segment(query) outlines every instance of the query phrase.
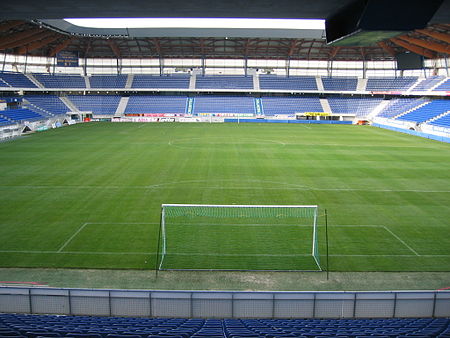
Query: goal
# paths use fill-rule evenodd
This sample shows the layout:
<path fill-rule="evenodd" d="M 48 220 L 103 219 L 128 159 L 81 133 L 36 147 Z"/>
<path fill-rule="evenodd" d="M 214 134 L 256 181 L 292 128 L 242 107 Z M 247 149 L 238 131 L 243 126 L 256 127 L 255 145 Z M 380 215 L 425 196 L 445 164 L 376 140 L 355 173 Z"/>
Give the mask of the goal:
<path fill-rule="evenodd" d="M 314 205 L 212 205 L 190 204 L 162 204 L 160 226 L 156 264 L 155 269 L 160 270 L 248 270 L 321 271 L 318 242 L 318 206 Z"/>

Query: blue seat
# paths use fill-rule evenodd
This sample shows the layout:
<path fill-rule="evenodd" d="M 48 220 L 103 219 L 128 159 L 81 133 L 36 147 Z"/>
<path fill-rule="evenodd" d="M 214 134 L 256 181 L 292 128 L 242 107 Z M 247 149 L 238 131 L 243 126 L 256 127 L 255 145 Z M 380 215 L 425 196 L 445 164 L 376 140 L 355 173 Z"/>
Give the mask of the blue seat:
<path fill-rule="evenodd" d="M 101 338 L 102 336 L 101 334 L 95 333 L 69 333 L 64 336 L 66 337 L 71 337 L 76 338 L 74 337 L 81 338 Z"/>

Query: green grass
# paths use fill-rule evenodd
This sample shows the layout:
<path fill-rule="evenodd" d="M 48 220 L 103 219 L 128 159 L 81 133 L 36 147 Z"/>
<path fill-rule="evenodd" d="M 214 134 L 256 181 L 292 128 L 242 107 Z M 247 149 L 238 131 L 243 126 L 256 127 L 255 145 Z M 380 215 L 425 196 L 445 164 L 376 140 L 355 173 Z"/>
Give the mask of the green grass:
<path fill-rule="evenodd" d="M 2 179 L 0 186 L 0 267 L 100 268 L 105 269 L 153 269 L 155 264 L 161 203 L 229 204 L 317 204 L 328 211 L 330 268 L 335 271 L 450 271 L 450 145 L 371 127 L 320 125 L 255 124 L 126 124 L 99 123 L 72 126 L 29 136 L 0 144 L 0 171 Z M 217 265 L 244 264 L 239 253 L 258 251 L 255 243 L 262 240 L 262 234 L 243 227 L 236 236 L 244 239 L 225 252 L 239 254 L 217 261 Z M 177 231 L 182 240 L 188 235 L 196 239 L 179 249 L 188 253 L 198 253 L 216 238 L 226 238 L 227 232 L 220 228 L 208 233 L 199 229 Z M 288 232 L 282 235 L 275 231 L 265 234 L 287 244 L 278 246 L 282 252 L 289 252 L 296 235 Z M 186 255 L 180 265 L 195 267 L 202 261 L 193 255 Z M 322 216 L 319 221 L 321 258 L 324 263 L 324 220 Z M 269 263 L 280 267 L 303 264 L 280 259 L 280 263 Z M 261 266 L 259 257 L 255 262 L 256 269 Z"/>

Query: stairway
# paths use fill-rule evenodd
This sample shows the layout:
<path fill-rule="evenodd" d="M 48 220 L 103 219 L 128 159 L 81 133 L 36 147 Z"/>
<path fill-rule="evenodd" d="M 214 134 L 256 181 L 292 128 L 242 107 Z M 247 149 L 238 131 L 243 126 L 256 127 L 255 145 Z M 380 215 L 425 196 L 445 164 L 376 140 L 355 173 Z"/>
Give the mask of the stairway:
<path fill-rule="evenodd" d="M 332 111 L 330 106 L 328 100 L 324 98 L 320 98 L 320 101 L 323 111 L 326 113 L 332 114 Z"/>
<path fill-rule="evenodd" d="M 66 97 L 64 96 L 60 96 L 62 97 L 59 97 L 62 102 L 69 108 L 71 112 L 80 112 L 78 108 Z"/>
<path fill-rule="evenodd" d="M 134 75 L 132 74 L 128 74 L 126 83 L 125 85 L 125 89 L 129 89 L 132 88 L 132 84 L 134 79 Z"/>
<path fill-rule="evenodd" d="M 45 88 L 44 85 L 39 82 L 32 74 L 28 73 L 23 75 L 25 75 L 25 76 L 39 88 Z"/>
<path fill-rule="evenodd" d="M 383 100 L 380 104 L 371 111 L 366 117 L 367 120 L 371 120 L 379 114 L 390 102 L 390 100 Z"/>
<path fill-rule="evenodd" d="M 129 97 L 121 97 L 119 104 L 114 115 L 114 117 L 119 117 L 123 116 L 124 113 L 128 103 L 129 99 Z"/>
<path fill-rule="evenodd" d="M 368 79 L 358 78 L 357 89 L 357 91 L 365 91 L 366 89 Z"/>

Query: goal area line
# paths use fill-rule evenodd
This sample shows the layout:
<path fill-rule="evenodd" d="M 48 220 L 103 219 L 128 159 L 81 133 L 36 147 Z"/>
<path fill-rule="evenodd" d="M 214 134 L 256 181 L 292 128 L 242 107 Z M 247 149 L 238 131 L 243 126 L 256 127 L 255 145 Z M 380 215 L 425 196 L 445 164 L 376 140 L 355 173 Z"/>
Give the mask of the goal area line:
<path fill-rule="evenodd" d="M 158 270 L 161 271 L 194 271 L 192 272 L 198 271 L 219 272 L 312 272 L 323 272 L 325 271 L 321 269 L 319 270 L 309 270 L 305 269 L 305 270 L 283 269 L 215 269 L 217 268 L 211 269 L 203 269 L 199 268 L 195 269 L 183 268 L 185 269 L 167 268 L 162 268 Z"/>

